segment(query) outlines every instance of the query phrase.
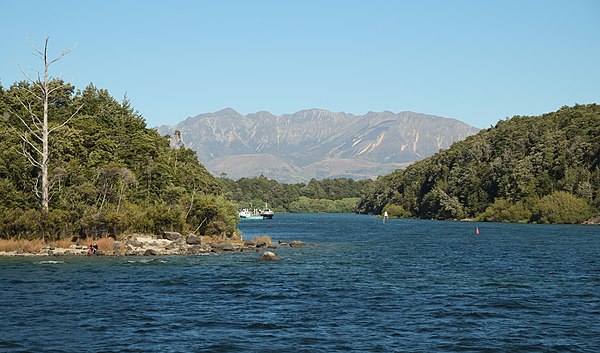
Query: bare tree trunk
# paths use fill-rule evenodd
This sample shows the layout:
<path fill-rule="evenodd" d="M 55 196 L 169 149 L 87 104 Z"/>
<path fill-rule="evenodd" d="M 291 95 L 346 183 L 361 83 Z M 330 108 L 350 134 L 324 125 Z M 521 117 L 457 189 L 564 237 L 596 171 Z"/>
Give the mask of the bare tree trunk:
<path fill-rule="evenodd" d="M 50 87 L 51 79 L 49 75 L 49 66 L 59 60 L 70 52 L 70 50 L 64 51 L 60 55 L 53 59 L 49 60 L 47 51 L 49 38 L 46 38 L 43 51 L 34 48 L 35 52 L 44 61 L 44 68 L 43 81 L 39 73 L 36 80 L 32 79 L 21 67 L 21 70 L 29 82 L 38 87 L 42 93 L 41 95 L 33 94 L 43 104 L 43 116 L 41 120 L 38 113 L 36 113 L 32 107 L 31 102 L 27 102 L 19 97 L 16 97 L 20 103 L 27 111 L 30 116 L 28 120 L 16 112 L 12 112 L 19 120 L 24 127 L 26 132 L 18 132 L 19 136 L 24 144 L 23 150 L 22 154 L 26 157 L 33 166 L 39 168 L 41 181 L 40 191 L 36 185 L 36 193 L 40 198 L 40 205 L 43 212 L 47 213 L 49 209 L 49 138 L 50 134 L 66 125 L 79 111 L 84 105 L 79 106 L 74 113 L 60 124 L 50 128 L 49 123 L 49 105 L 50 95 L 54 92 L 66 86 L 66 84 L 60 85 L 56 87 Z M 33 153 L 30 152 L 24 147 L 29 146 Z"/>
<path fill-rule="evenodd" d="M 48 39 L 46 39 L 46 43 L 44 49 L 44 71 L 43 94 L 43 113 L 42 136 L 41 172 L 42 185 L 41 200 L 41 205 L 43 212 L 47 213 L 49 209 L 49 196 L 48 173 L 48 137 L 49 133 L 48 124 L 48 114 L 49 94 L 48 71 L 49 65 L 47 61 L 47 43 Z"/>

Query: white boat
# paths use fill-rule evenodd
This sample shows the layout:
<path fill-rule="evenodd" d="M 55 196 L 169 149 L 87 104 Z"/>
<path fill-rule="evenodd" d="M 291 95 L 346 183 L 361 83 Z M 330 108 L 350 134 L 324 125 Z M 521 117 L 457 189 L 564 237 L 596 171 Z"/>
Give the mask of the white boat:
<path fill-rule="evenodd" d="M 259 210 L 259 214 L 264 218 L 262 219 L 272 219 L 274 215 L 274 211 L 273 211 L 267 207 L 266 203 L 265 205 L 265 209 Z"/>
<path fill-rule="evenodd" d="M 244 208 L 238 212 L 238 216 L 242 219 L 263 219 L 263 217 L 257 209 L 252 209 Z"/>
<path fill-rule="evenodd" d="M 273 211 L 267 207 L 267 204 L 265 204 L 265 208 L 263 209 L 245 208 L 241 210 L 238 212 L 238 216 L 242 219 L 272 219 L 274 215 L 274 211 Z"/>

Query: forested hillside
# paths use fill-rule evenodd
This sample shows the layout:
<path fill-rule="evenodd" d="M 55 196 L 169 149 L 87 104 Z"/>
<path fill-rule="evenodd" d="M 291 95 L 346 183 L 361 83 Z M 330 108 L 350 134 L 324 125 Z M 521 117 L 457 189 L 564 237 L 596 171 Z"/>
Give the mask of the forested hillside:
<path fill-rule="evenodd" d="M 279 212 L 331 212 L 354 212 L 362 191 L 374 181 L 370 180 L 361 180 L 357 181 L 347 178 L 326 179 L 320 180 L 312 179 L 309 183 L 286 184 L 271 180 L 263 176 L 251 178 L 242 178 L 236 181 L 224 178 L 220 179 L 226 191 L 227 198 L 237 202 L 240 208 L 253 206 L 260 209 L 265 204 Z"/>
<path fill-rule="evenodd" d="M 415 163 L 404 170 L 399 170 L 379 179 L 367 189 L 359 204 L 358 211 L 379 214 L 385 209 L 401 216 L 441 219 L 453 219 L 476 218 L 487 221 L 504 221 L 562 223 L 579 223 L 600 212 L 600 105 L 590 104 L 562 108 L 555 112 L 536 117 L 516 116 L 509 120 L 501 121 L 494 127 L 482 131 L 429 158 Z"/>
<path fill-rule="evenodd" d="M 33 158 L 41 147 L 31 127 L 41 119 L 42 103 L 39 85 L 27 82 L 16 83 L 7 89 L 0 88 L 0 237 L 38 238 L 54 239 L 70 236 L 114 236 L 124 232 L 156 232 L 167 230 L 233 236 L 237 222 L 236 206 L 220 196 L 222 189 L 219 183 L 198 161 L 194 151 L 184 148 L 172 149 L 166 137 L 162 137 L 154 130 L 147 128 L 144 120 L 126 101 L 118 102 L 105 90 L 90 85 L 82 91 L 75 91 L 74 87 L 59 80 L 52 80 L 50 84 L 52 94 L 49 104 L 49 124 L 51 129 L 55 129 L 49 138 L 49 174 L 50 196 L 48 212 L 44 212 L 39 203 L 40 171 Z"/>

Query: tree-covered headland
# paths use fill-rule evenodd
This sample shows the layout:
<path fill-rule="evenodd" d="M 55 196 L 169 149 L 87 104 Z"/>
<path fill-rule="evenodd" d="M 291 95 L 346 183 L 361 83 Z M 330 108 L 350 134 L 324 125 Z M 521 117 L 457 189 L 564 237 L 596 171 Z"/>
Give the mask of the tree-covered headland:
<path fill-rule="evenodd" d="M 399 216 L 432 219 L 474 219 L 486 221 L 557 223 L 580 223 L 600 213 L 600 107 L 596 104 L 562 107 L 559 111 L 533 117 L 517 115 L 511 119 L 498 122 L 496 126 L 484 130 L 424 160 L 380 178 L 368 187 L 358 206 L 358 211 L 379 214 L 386 211 Z"/>
<path fill-rule="evenodd" d="M 171 148 L 167 137 L 161 137 L 155 130 L 147 128 L 144 119 L 131 106 L 127 99 L 120 102 L 110 96 L 108 92 L 91 84 L 80 90 L 61 80 L 49 78 L 46 83 L 42 74 L 35 79 L 17 82 L 6 89 L 0 86 L 0 238 L 43 238 L 50 240 L 64 237 L 115 236 L 125 232 L 155 233 L 166 230 L 231 237 L 235 235 L 237 222 L 237 206 L 224 198 L 222 185 L 198 161 L 194 152 L 183 147 Z M 46 152 L 48 197 L 46 207 L 43 201 L 42 173 L 41 167 Z M 45 116 L 47 112 L 48 139 L 45 148 L 42 133 Z M 49 92 L 46 105 L 43 98 Z"/>
<path fill-rule="evenodd" d="M 355 180 L 347 178 L 326 179 L 322 180 L 311 179 L 308 183 L 284 184 L 267 178 L 262 175 L 258 177 L 235 180 L 224 178 L 219 178 L 226 192 L 227 198 L 237 203 L 241 208 L 253 206 L 257 208 L 263 207 L 265 203 L 271 208 L 279 212 L 306 213 L 326 212 L 331 213 L 343 213 L 354 212 L 362 192 L 373 180 Z"/>

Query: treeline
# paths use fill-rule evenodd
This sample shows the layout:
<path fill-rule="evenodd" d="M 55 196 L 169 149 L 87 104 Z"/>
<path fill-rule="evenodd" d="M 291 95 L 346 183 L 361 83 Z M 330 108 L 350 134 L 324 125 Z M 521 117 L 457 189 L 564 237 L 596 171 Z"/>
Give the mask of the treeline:
<path fill-rule="evenodd" d="M 298 213 L 327 212 L 331 213 L 342 212 L 354 212 L 361 193 L 373 180 L 355 180 L 347 178 L 327 179 L 321 180 L 311 179 L 308 183 L 284 184 L 262 176 L 251 178 L 242 178 L 236 181 L 224 178 L 219 179 L 225 189 L 227 198 L 236 202 L 240 208 L 252 206 L 258 208 L 263 207 L 266 203 L 271 208 L 280 212 L 294 212 Z"/>
<path fill-rule="evenodd" d="M 463 219 L 467 218 L 489 221 L 557 223 L 579 223 L 600 212 L 600 105 L 590 104 L 562 108 L 555 112 L 536 117 L 516 116 L 509 120 L 501 121 L 494 127 L 482 131 L 429 158 L 415 163 L 404 170 L 400 170 L 380 178 L 368 187 L 358 206 L 360 212 L 380 214 L 384 211 L 402 217 L 413 217 L 431 219 Z"/>
<path fill-rule="evenodd" d="M 167 137 L 162 137 L 154 130 L 147 128 L 144 120 L 130 105 L 128 101 L 118 102 L 105 90 L 96 88 L 91 84 L 81 91 L 60 80 L 51 80 L 50 85 L 52 94 L 49 104 L 49 127 L 56 130 L 50 136 L 48 153 L 50 194 L 49 208 L 47 212 L 40 208 L 39 197 L 40 171 L 33 158 L 41 149 L 33 127 L 41 116 L 30 114 L 42 111 L 41 86 L 32 81 L 17 82 L 7 89 L 0 87 L 0 210 L 0 238 L 39 238 L 54 239 L 70 236 L 115 236 L 124 232 L 156 233 L 165 230 L 215 235 L 233 236 L 237 227 L 236 205 L 224 199 L 222 185 L 198 161 L 194 151 L 184 148 L 171 148 Z"/>

